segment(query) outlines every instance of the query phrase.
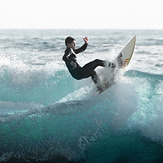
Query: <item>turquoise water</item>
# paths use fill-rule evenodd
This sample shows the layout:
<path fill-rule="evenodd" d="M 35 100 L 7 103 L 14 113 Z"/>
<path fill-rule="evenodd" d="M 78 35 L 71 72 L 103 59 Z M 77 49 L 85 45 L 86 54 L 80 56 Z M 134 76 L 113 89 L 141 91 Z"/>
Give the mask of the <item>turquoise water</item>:
<path fill-rule="evenodd" d="M 0 33 L 0 134 L 0 162 L 14 160 L 24 162 L 30 161 L 57 162 L 84 162 L 88 163 L 97 162 L 153 162 L 163 162 L 163 130 L 162 126 L 163 118 L 163 59 L 162 55 L 163 49 L 162 31 L 138 30 L 139 31 L 131 30 L 1 30 Z M 72 78 L 68 72 L 61 58 L 65 49 L 64 40 L 68 35 L 75 36 L 78 48 L 83 44 L 82 38 L 87 35 L 89 39 L 89 45 L 86 51 L 78 55 L 79 64 L 83 65 L 89 61 L 97 58 L 111 60 L 115 57 L 130 38 L 135 35 L 137 36 L 137 41 L 134 55 L 128 68 L 124 71 L 118 74 L 115 84 L 109 89 L 99 96 L 93 96 L 96 90 L 90 78 L 79 81 Z M 100 67 L 97 72 L 101 71 Z"/>

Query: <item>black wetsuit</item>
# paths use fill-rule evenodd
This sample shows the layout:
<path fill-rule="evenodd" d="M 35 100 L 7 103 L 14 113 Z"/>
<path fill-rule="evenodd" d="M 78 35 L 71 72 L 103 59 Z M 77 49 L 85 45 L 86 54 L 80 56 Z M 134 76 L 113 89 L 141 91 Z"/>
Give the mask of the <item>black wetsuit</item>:
<path fill-rule="evenodd" d="M 85 78 L 92 77 L 92 79 L 96 85 L 98 81 L 98 78 L 95 71 L 93 70 L 98 66 L 102 66 L 102 67 L 106 66 L 106 62 L 101 60 L 97 59 L 93 61 L 88 63 L 82 67 L 78 64 L 76 55 L 77 54 L 84 51 L 87 47 L 87 46 L 86 42 L 81 48 L 77 49 L 67 48 L 65 51 L 65 53 L 62 59 L 64 60 L 69 71 L 72 76 L 73 77 L 78 80 L 84 79 Z"/>

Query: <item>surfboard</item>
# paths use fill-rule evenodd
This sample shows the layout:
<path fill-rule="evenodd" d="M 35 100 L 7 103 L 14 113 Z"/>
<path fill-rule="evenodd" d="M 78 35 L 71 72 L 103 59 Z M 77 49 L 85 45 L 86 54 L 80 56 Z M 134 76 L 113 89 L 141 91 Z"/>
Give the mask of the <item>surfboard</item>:
<path fill-rule="evenodd" d="M 121 63 L 120 62 L 121 66 L 117 65 L 116 65 L 119 69 L 126 68 L 129 64 L 133 55 L 134 50 L 136 42 L 136 36 L 134 36 L 124 47 L 118 55 L 115 60 L 117 60 L 119 56 Z M 116 74 L 112 75 L 110 80 L 109 81 L 105 79 L 107 79 L 107 76 L 105 76 L 101 82 L 101 85 L 103 90 L 102 92 L 100 91 L 97 92 L 100 93 L 100 94 L 106 90 L 110 87 L 115 83 L 115 80 L 114 79 Z M 111 74 L 104 74 L 109 76 Z"/>
<path fill-rule="evenodd" d="M 134 50 L 136 42 L 136 36 L 134 36 L 126 45 L 122 50 L 120 53 L 122 55 L 121 60 L 122 58 L 123 68 L 127 67 L 130 62 L 131 59 L 133 55 Z"/>

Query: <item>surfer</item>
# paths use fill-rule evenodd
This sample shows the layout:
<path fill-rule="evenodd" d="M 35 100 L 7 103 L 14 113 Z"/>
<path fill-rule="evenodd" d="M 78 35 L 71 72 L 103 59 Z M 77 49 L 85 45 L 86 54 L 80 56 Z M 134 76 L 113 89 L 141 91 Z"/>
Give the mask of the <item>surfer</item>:
<path fill-rule="evenodd" d="M 83 46 L 77 49 L 75 49 L 75 39 L 69 36 L 65 40 L 65 44 L 67 48 L 66 49 L 63 58 L 62 58 L 65 62 L 68 69 L 73 78 L 80 80 L 86 78 L 91 77 L 97 88 L 100 93 L 104 91 L 103 90 L 99 82 L 101 82 L 100 81 L 95 71 L 95 68 L 99 66 L 106 67 L 110 67 L 114 68 L 116 67 L 114 63 L 109 62 L 98 59 L 95 59 L 95 60 L 88 63 L 82 67 L 79 65 L 76 58 L 78 57 L 75 55 L 86 50 L 88 43 L 88 38 L 86 37 L 83 39 L 85 43 L 84 44 Z"/>

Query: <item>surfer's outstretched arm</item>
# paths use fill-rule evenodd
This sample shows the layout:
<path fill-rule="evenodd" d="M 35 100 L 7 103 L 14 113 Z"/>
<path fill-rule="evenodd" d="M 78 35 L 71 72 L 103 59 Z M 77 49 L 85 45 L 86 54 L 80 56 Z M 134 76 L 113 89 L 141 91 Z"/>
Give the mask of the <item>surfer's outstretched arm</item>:
<path fill-rule="evenodd" d="M 85 51 L 88 45 L 88 38 L 86 37 L 82 40 L 84 40 L 85 44 L 81 47 L 77 49 L 74 49 L 74 52 L 77 54 L 81 52 Z"/>

